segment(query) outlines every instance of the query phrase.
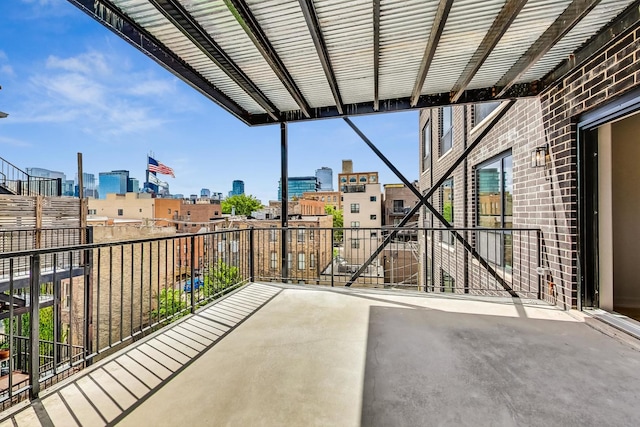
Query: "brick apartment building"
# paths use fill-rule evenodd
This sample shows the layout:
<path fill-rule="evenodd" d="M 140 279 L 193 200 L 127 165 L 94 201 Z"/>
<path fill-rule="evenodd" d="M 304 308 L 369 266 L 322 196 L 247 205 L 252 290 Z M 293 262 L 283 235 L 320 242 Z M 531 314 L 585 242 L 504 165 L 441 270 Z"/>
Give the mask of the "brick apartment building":
<path fill-rule="evenodd" d="M 289 232 L 287 236 L 287 257 L 288 281 L 299 282 L 318 283 L 322 273 L 330 264 L 332 260 L 333 248 L 331 236 L 332 217 L 327 215 L 318 216 L 312 215 L 289 219 Z M 230 229 L 245 230 L 254 227 L 255 275 L 258 280 L 280 280 L 281 266 L 281 242 L 282 234 L 279 220 L 261 220 L 241 218 L 235 218 L 216 226 L 216 230 Z M 243 254 L 249 249 L 248 233 L 239 233 L 236 237 L 231 237 L 225 241 L 217 240 L 214 249 L 216 259 L 222 259 L 234 264 L 238 260 L 245 262 L 247 257 Z"/>
<path fill-rule="evenodd" d="M 638 9 L 631 7 L 542 80 L 550 85 L 537 97 L 517 100 L 511 109 L 508 102 L 457 106 L 422 110 L 419 118 L 420 136 L 420 189 L 424 193 L 441 178 L 447 169 L 502 110 L 507 109 L 506 113 L 433 195 L 432 204 L 454 227 L 484 227 L 504 230 L 497 234 L 479 232 L 462 234 L 516 290 L 524 294 L 538 290 L 529 286 L 538 282 L 541 297 L 564 308 L 593 306 L 638 315 L 640 311 L 640 287 L 637 280 L 638 266 L 635 244 L 640 238 L 637 222 L 640 211 L 635 183 L 639 181 L 640 135 L 640 30 L 637 19 Z M 427 254 L 422 254 L 425 286 L 436 291 L 473 292 L 473 285 L 495 279 L 481 275 L 478 265 L 447 232 L 434 232 L 425 239 Z M 536 245 L 510 228 L 535 228 L 541 230 L 541 268 L 536 272 Z M 421 209 L 421 226 L 440 226 L 429 211 Z M 459 288 L 454 283 L 471 283 L 470 289 Z M 515 280 L 518 271 L 522 280 Z"/>
<path fill-rule="evenodd" d="M 323 202 L 326 206 L 330 206 L 338 210 L 342 210 L 342 199 L 339 191 L 318 191 L 316 192 L 306 192 L 302 194 L 302 199 L 313 200 L 317 200 Z"/>
<path fill-rule="evenodd" d="M 404 184 L 384 184 L 383 226 L 396 226 L 403 218 L 419 201 L 413 192 Z M 418 214 L 409 220 L 408 226 L 418 225 Z M 418 189 L 418 182 L 414 182 L 414 187 Z"/>

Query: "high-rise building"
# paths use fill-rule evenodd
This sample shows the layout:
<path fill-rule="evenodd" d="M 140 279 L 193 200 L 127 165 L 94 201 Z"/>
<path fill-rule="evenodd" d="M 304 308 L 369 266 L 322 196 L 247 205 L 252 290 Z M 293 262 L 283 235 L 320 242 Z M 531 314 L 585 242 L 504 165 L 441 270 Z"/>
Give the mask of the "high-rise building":
<path fill-rule="evenodd" d="M 83 173 L 83 178 L 84 198 L 98 198 L 98 191 L 96 183 L 95 175 L 90 173 Z M 76 181 L 74 191 L 74 196 L 79 198 L 79 182 L 77 174 L 76 177 Z"/>
<path fill-rule="evenodd" d="M 244 183 L 244 181 L 240 180 L 234 180 L 232 184 L 232 189 L 229 193 L 229 197 L 236 195 L 240 195 L 245 194 Z"/>
<path fill-rule="evenodd" d="M 129 180 L 129 171 L 123 170 L 117 170 L 109 172 L 103 172 L 99 173 L 99 199 L 106 199 L 106 194 L 112 193 L 119 194 L 124 194 L 128 192 Z"/>
<path fill-rule="evenodd" d="M 316 177 L 318 181 L 319 185 L 319 191 L 333 191 L 333 170 L 328 167 L 322 167 L 316 170 Z"/>
<path fill-rule="evenodd" d="M 127 192 L 129 192 L 138 193 L 140 189 L 140 184 L 138 179 L 134 178 L 129 178 L 127 184 Z"/>
<path fill-rule="evenodd" d="M 62 172 L 49 170 L 47 169 L 34 167 L 30 168 L 26 168 L 26 173 L 31 176 L 35 177 L 53 179 L 61 179 L 63 182 L 66 181 L 66 175 Z"/>
<path fill-rule="evenodd" d="M 74 196 L 74 190 L 75 184 L 74 180 L 63 180 L 62 186 L 63 185 L 62 191 L 62 195 L 65 196 Z"/>
<path fill-rule="evenodd" d="M 319 187 L 318 181 L 315 176 L 305 176 L 301 177 L 288 177 L 288 199 L 290 200 L 294 198 L 301 199 L 304 192 L 314 192 L 318 191 Z M 278 196 L 278 200 L 282 200 L 282 188 L 281 181 L 279 181 Z"/>
<path fill-rule="evenodd" d="M 201 197 L 207 197 L 207 198 L 211 197 L 211 191 L 207 188 L 202 188 L 200 194 Z"/>

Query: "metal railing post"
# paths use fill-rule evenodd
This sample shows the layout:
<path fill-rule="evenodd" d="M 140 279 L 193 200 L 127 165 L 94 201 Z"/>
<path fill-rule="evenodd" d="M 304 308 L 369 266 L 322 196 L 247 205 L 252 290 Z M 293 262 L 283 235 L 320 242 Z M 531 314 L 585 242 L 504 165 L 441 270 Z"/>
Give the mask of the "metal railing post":
<path fill-rule="evenodd" d="M 37 398 L 40 390 L 39 379 L 39 369 L 40 365 L 39 360 L 40 355 L 39 325 L 40 269 L 40 254 L 35 254 L 30 257 L 30 272 L 29 321 L 30 325 L 29 346 L 30 350 L 29 359 L 30 360 L 29 367 L 30 397 L 32 399 Z"/>
<path fill-rule="evenodd" d="M 254 228 L 250 226 L 249 233 L 249 259 L 250 279 L 249 277 L 250 282 L 255 282 L 255 259 L 254 240 L 255 236 L 254 235 Z"/>
<path fill-rule="evenodd" d="M 335 236 L 334 232 L 334 228 L 331 228 L 331 239 L 330 243 L 331 257 L 331 287 L 334 287 L 334 279 L 335 261 L 333 253 L 334 242 Z"/>
<path fill-rule="evenodd" d="M 423 230 L 424 246 L 423 273 L 423 277 L 424 293 L 428 292 L 428 270 L 429 272 L 428 263 L 428 250 L 427 241 L 428 243 L 427 234 L 427 230 L 425 229 Z"/>
<path fill-rule="evenodd" d="M 191 313 L 195 313 L 195 254 L 195 236 L 192 235 L 190 239 L 190 278 L 191 282 L 190 291 Z"/>
<path fill-rule="evenodd" d="M 541 231 L 537 229 L 536 235 L 537 233 L 537 267 L 542 267 L 541 263 L 542 257 L 542 240 Z M 538 282 L 537 297 L 540 300 L 542 296 L 542 276 L 536 271 L 537 278 Z"/>

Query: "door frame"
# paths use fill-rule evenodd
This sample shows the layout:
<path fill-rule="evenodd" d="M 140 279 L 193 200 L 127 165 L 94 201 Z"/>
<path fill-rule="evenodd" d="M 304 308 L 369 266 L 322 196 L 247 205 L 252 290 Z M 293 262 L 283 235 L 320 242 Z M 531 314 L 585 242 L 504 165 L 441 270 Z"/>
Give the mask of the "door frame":
<path fill-rule="evenodd" d="M 640 87 L 614 99 L 601 106 L 579 116 L 577 126 L 577 155 L 578 209 L 578 309 L 582 310 L 586 306 L 599 307 L 598 258 L 598 231 L 599 223 L 597 215 L 598 203 L 597 131 L 600 126 L 636 113 L 640 111 Z M 592 205 L 590 210 L 587 202 L 591 198 Z M 588 267 L 589 263 L 594 263 L 593 269 Z"/>

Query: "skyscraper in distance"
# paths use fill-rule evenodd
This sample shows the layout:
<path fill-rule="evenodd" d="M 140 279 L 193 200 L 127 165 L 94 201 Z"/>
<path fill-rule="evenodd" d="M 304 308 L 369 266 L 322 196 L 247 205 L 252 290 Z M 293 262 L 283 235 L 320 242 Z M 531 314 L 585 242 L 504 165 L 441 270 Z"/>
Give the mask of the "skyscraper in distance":
<path fill-rule="evenodd" d="M 322 167 L 316 170 L 315 175 L 317 179 L 320 186 L 319 191 L 333 191 L 333 172 L 331 168 L 327 167 Z"/>
<path fill-rule="evenodd" d="M 129 180 L 129 171 L 123 170 L 117 170 L 109 172 L 99 172 L 99 199 L 106 199 L 107 193 L 124 194 L 128 192 Z"/>
<path fill-rule="evenodd" d="M 232 184 L 232 189 L 229 193 L 229 197 L 236 195 L 240 195 L 245 193 L 244 185 L 244 181 L 240 180 L 234 180 Z"/>

